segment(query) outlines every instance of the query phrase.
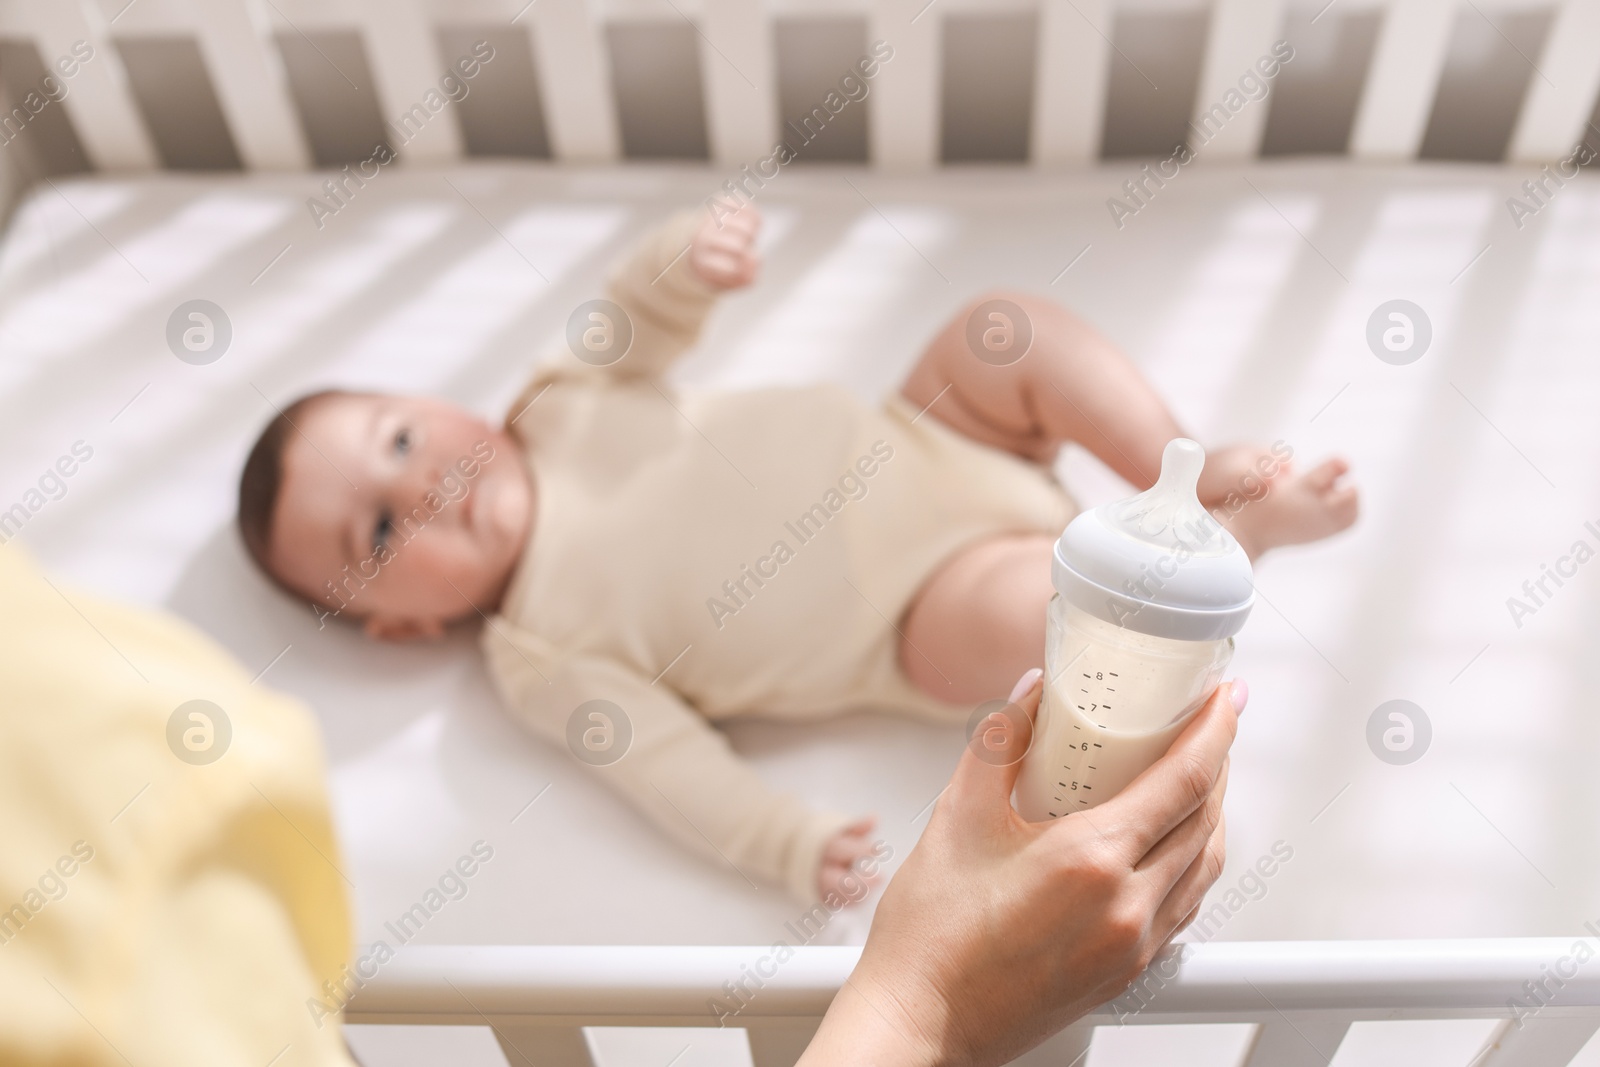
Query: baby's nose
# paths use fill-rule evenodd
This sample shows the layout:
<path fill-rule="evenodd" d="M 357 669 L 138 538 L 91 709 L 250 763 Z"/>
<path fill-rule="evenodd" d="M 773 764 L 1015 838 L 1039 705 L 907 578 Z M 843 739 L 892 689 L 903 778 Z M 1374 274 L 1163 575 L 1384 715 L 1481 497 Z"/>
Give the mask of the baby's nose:
<path fill-rule="evenodd" d="M 428 464 L 417 464 L 408 474 L 404 488 L 405 495 L 416 502 L 425 506 L 431 495 L 444 496 L 441 487 L 441 471 Z"/>
<path fill-rule="evenodd" d="M 460 506 L 462 495 L 453 485 L 451 468 L 445 465 L 427 464 L 422 466 L 422 474 L 420 482 L 416 489 L 417 496 L 436 521 L 463 523 L 468 519 L 464 509 Z"/>

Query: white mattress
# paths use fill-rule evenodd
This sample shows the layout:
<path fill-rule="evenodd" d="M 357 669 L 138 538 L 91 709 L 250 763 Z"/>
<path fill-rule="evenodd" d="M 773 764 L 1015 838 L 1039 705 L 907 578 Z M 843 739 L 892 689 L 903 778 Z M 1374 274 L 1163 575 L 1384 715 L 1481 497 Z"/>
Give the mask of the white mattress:
<path fill-rule="evenodd" d="M 1525 174 L 1501 167 L 1368 168 L 1328 163 L 1186 170 L 1118 231 L 1105 204 L 1136 168 L 1113 165 L 1063 179 L 995 169 L 899 179 L 856 170 L 787 171 L 764 190 L 769 264 L 757 287 L 727 300 L 703 345 L 678 368 L 682 383 L 729 385 L 835 379 L 872 398 L 893 387 L 937 325 L 980 288 L 1011 285 L 1057 296 L 1124 344 L 1203 441 L 1285 438 L 1306 461 L 1337 450 L 1351 458 L 1366 497 L 1359 527 L 1327 544 L 1277 553 L 1259 568 L 1261 603 L 1238 642 L 1237 668 L 1254 689 L 1232 765 L 1229 886 L 1279 839 L 1294 855 L 1223 927 L 1225 939 L 1575 934 L 1600 900 L 1600 715 L 1600 564 L 1587 565 L 1518 629 L 1505 602 L 1600 520 L 1599 362 L 1600 182 L 1574 182 L 1519 232 L 1504 204 Z M 19 537 L 61 580 L 181 614 L 214 635 L 267 683 L 305 699 L 325 726 L 343 858 L 368 942 L 478 839 L 491 843 L 495 858 L 421 933 L 426 942 L 770 943 L 799 909 L 777 891 L 753 891 L 737 873 L 685 854 L 499 711 L 466 631 L 427 648 L 377 646 L 288 602 L 248 568 L 231 523 L 236 470 L 274 405 L 325 384 L 436 392 L 496 414 L 619 249 L 669 209 L 704 198 L 726 176 L 702 167 L 583 171 L 481 164 L 445 172 L 387 171 L 319 231 L 307 207 L 317 176 L 95 178 L 45 187 L 21 208 L 0 255 L 0 510 L 81 439 L 94 455 Z M 961 747 L 960 732 L 867 713 L 816 726 L 740 725 L 732 739 L 769 779 L 820 803 L 880 814 L 887 839 L 904 856 Z M 1409 367 L 1380 363 L 1363 341 L 1368 314 L 1397 296 L 1423 305 L 1435 329 L 1431 351 Z M 1409 767 L 1380 763 L 1364 741 L 1368 714 L 1391 697 L 1416 701 L 1435 727 L 1431 751 Z M 207 367 L 180 363 L 163 340 L 168 313 L 192 297 L 216 301 L 233 322 L 231 350 Z M 1064 473 L 1087 504 L 1122 491 L 1091 459 L 1069 455 Z M 823 940 L 859 941 L 863 911 L 836 920 Z"/>

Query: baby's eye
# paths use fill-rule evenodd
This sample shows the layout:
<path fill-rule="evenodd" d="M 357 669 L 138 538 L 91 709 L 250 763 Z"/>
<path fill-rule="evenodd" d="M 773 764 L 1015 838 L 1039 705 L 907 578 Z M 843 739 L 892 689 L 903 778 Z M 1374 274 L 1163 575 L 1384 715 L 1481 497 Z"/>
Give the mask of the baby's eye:
<path fill-rule="evenodd" d="M 382 512 L 375 526 L 373 532 L 373 547 L 375 551 L 384 547 L 388 542 L 393 532 L 392 516 L 387 512 Z"/>
<path fill-rule="evenodd" d="M 394 440 L 394 447 L 398 455 L 405 455 L 409 450 L 412 443 L 411 435 L 408 429 L 403 428 L 396 432 Z"/>

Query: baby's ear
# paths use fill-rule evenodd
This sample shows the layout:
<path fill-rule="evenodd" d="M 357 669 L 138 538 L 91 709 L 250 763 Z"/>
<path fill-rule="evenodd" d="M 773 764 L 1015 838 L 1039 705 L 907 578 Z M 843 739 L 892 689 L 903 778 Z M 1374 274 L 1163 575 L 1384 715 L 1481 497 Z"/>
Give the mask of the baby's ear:
<path fill-rule="evenodd" d="M 438 619 L 422 619 L 380 615 L 375 614 L 365 619 L 364 630 L 368 636 L 378 640 L 401 643 L 423 640 L 435 640 L 443 636 L 444 626 Z"/>

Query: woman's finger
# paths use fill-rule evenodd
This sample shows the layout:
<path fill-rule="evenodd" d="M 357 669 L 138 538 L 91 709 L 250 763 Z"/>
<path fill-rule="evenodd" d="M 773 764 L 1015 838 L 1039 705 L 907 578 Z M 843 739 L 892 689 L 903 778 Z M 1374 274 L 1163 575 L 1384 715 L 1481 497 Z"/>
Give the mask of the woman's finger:
<path fill-rule="evenodd" d="M 1189 868 L 1205 846 L 1222 818 L 1223 802 L 1231 763 L 1226 759 L 1217 783 L 1208 799 L 1145 855 L 1135 868 L 1164 896 Z"/>
<path fill-rule="evenodd" d="M 1222 872 L 1226 859 L 1225 820 L 1220 820 L 1204 848 L 1178 880 L 1167 897 L 1157 909 L 1151 928 L 1157 933 L 1167 931 L 1165 937 L 1169 938 L 1188 926 L 1198 915 L 1205 896 Z"/>
<path fill-rule="evenodd" d="M 1020 678 L 1006 705 L 991 712 L 972 726 L 966 747 L 945 794 L 959 809 L 997 810 L 1010 807 L 1010 797 L 1025 754 L 1032 740 L 1032 728 L 1042 695 L 1042 670 L 1034 668 Z"/>
<path fill-rule="evenodd" d="M 1096 822 L 1129 853 L 1130 863 L 1136 865 L 1159 842 L 1206 802 L 1214 789 L 1236 733 L 1238 713 L 1249 690 L 1240 683 L 1223 683 L 1165 754 L 1118 795 L 1098 807 Z"/>

